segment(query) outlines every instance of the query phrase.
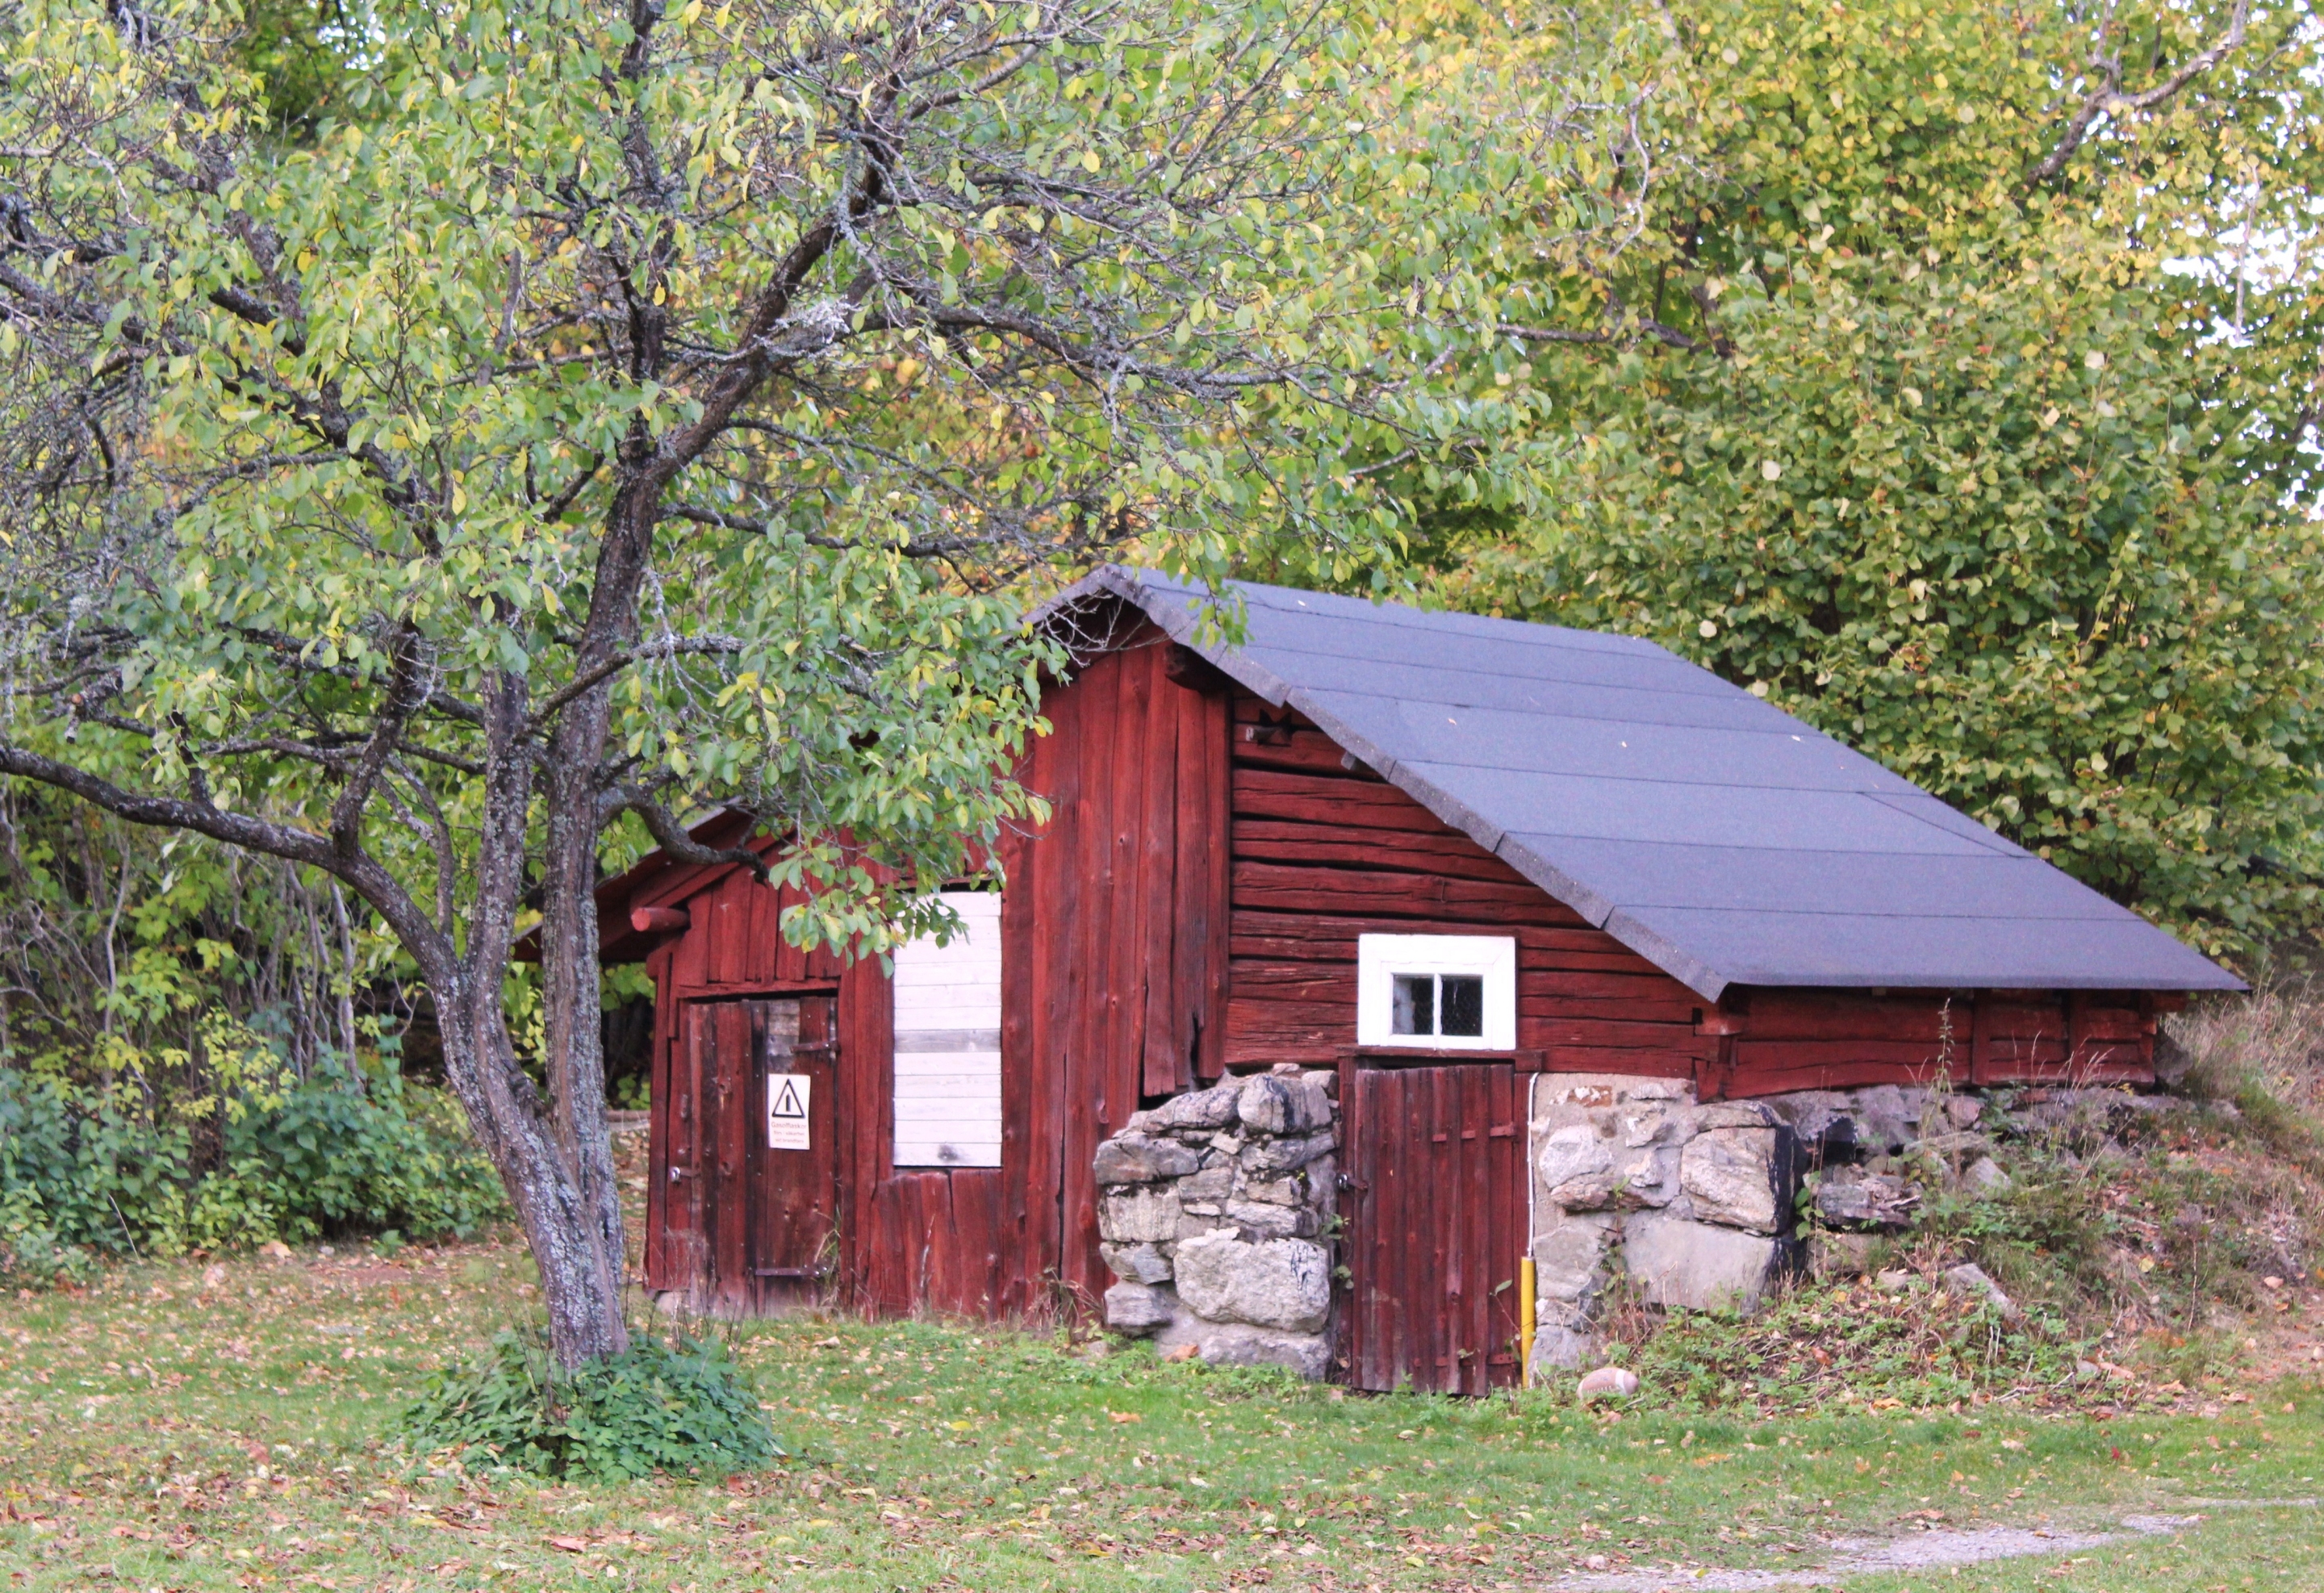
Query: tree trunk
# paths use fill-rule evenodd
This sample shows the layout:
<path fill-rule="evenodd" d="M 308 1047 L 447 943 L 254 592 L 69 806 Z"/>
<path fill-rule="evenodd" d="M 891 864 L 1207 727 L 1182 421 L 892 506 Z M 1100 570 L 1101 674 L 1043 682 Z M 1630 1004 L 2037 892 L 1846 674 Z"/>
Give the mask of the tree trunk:
<path fill-rule="evenodd" d="M 619 1303 L 625 1265 L 625 1237 L 606 1114 L 600 990 L 599 937 L 595 905 L 598 820 L 594 773 L 598 759 L 578 748 L 567 759 L 567 733 L 554 739 L 548 778 L 540 939 L 545 1062 L 550 1090 L 551 1129 L 559 1162 L 571 1169 L 577 1205 L 575 1237 L 596 1279 L 594 1286 Z M 586 718 L 594 704 L 598 725 L 604 723 L 603 703 L 572 704 Z"/>
<path fill-rule="evenodd" d="M 611 686 L 600 685 L 567 704 L 549 738 L 539 783 L 545 824 L 540 932 L 545 1069 L 549 1087 L 547 1156 L 521 1156 L 527 1166 L 546 1159 L 562 1175 L 534 1197 L 557 1223 L 528 1228 L 551 1302 L 552 1341 L 565 1365 L 627 1347 L 620 1309 L 626 1258 L 624 1231 L 606 1118 L 600 990 L 599 935 L 595 897 L 601 815 L 599 782 L 609 738 Z M 637 597 L 652 536 L 659 483 L 640 475 L 616 493 L 597 560 L 590 611 L 576 656 L 576 670 L 585 677 L 632 642 Z M 559 1312 L 571 1318 L 567 1339 L 558 1338 Z M 558 1282 L 552 1286 L 550 1248 L 557 1249 Z"/>
<path fill-rule="evenodd" d="M 597 760 L 563 762 L 564 749 L 553 741 L 544 790 L 548 836 L 541 941 L 548 1100 L 520 1064 L 510 1036 L 503 991 L 525 875 L 525 842 L 535 791 L 535 764 L 521 744 L 528 694 L 523 680 L 503 676 L 486 705 L 487 787 L 476 862 L 476 892 L 465 948 L 438 976 L 423 964 L 444 1022 L 445 1067 L 480 1141 L 504 1183 L 540 1270 L 553 1355 L 568 1369 L 629 1347 L 622 1310 L 623 1236 L 605 1117 L 597 1023 L 597 953 L 594 895 L 597 816 L 593 780 Z"/>
<path fill-rule="evenodd" d="M 613 1250 L 609 1266 L 601 1231 L 573 1162 L 558 1140 L 540 1092 L 514 1056 L 496 983 L 489 993 L 473 988 L 434 990 L 439 1013 L 452 1017 L 443 1025 L 446 1072 L 484 1150 L 503 1181 L 540 1272 L 552 1353 L 567 1368 L 626 1349 L 629 1341 L 622 1307 L 620 1250 Z M 610 1165 L 610 1150 L 601 1133 L 597 1153 Z"/>

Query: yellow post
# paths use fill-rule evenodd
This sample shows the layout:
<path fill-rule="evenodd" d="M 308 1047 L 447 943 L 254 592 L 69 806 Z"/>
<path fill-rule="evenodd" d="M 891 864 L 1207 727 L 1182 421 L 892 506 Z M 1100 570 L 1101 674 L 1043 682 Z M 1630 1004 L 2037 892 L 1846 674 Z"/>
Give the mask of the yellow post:
<path fill-rule="evenodd" d="M 1530 1360 L 1536 1329 L 1536 1263 L 1529 1255 L 1521 1259 L 1518 1280 L 1519 1341 L 1521 1386 L 1530 1387 Z"/>

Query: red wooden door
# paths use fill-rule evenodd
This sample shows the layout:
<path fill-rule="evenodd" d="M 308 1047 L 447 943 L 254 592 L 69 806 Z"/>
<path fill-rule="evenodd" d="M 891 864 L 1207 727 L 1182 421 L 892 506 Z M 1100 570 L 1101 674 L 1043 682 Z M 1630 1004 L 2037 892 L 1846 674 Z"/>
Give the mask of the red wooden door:
<path fill-rule="evenodd" d="M 1360 1388 L 1385 1391 L 1405 1385 L 1422 1391 L 1478 1395 L 1518 1381 L 1516 1278 L 1526 1240 L 1522 1096 L 1511 1064 L 1468 1064 L 1422 1067 L 1353 1067 L 1346 1075 L 1349 1287 L 1345 1321 L 1350 1382 Z"/>
<path fill-rule="evenodd" d="M 752 1002 L 752 1092 L 749 1113 L 755 1165 L 750 1192 L 751 1230 L 746 1240 L 751 1270 L 758 1285 L 754 1304 L 761 1311 L 811 1297 L 835 1274 L 840 1217 L 839 1141 L 835 1002 L 829 998 Z M 772 1145 L 778 1120 L 802 1144 Z"/>
<path fill-rule="evenodd" d="M 667 1275 L 695 1308 L 724 1315 L 759 1314 L 815 1297 L 833 1266 L 840 1214 L 835 1005 L 828 997 L 790 999 L 688 1002 L 673 1075 L 664 1244 Z M 804 1121 L 791 1119 L 788 1107 L 804 1104 Z M 770 1105 L 785 1109 L 781 1120 L 770 1116 Z"/>

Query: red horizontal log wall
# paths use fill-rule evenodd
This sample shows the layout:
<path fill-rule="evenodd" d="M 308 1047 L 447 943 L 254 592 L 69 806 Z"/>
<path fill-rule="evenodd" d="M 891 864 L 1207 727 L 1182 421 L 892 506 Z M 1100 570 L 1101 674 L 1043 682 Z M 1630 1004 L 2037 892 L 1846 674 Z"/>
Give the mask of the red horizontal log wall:
<path fill-rule="evenodd" d="M 1717 1057 L 1718 1040 L 1694 1032 L 1702 999 L 1553 898 L 1482 847 L 1351 760 L 1305 719 L 1242 695 L 1236 699 L 1232 763 L 1232 909 L 1226 1057 L 1231 1066 L 1259 1066 L 1286 1060 L 1327 1066 L 1356 1038 L 1356 938 L 1365 933 L 1513 935 L 1518 943 L 1518 1046 L 1543 1051 L 1551 1069 L 1690 1077 Z"/>

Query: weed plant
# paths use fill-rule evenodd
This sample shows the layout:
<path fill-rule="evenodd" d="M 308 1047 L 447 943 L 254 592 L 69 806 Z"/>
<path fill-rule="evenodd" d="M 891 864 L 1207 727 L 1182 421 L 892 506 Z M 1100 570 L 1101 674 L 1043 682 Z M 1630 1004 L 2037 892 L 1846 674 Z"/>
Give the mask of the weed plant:
<path fill-rule="evenodd" d="M 784 1454 L 749 1382 L 721 1344 L 678 1338 L 668 1340 L 635 1330 L 627 1351 L 566 1373 L 550 1357 L 544 1334 L 537 1331 L 500 1332 L 483 1359 L 429 1374 L 420 1396 L 400 1413 L 394 1426 L 408 1446 L 420 1452 L 552 1478 L 612 1482 L 662 1474 L 711 1480 L 765 1466 Z"/>

